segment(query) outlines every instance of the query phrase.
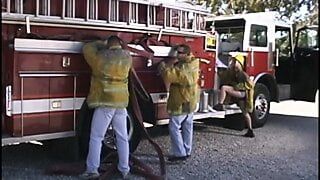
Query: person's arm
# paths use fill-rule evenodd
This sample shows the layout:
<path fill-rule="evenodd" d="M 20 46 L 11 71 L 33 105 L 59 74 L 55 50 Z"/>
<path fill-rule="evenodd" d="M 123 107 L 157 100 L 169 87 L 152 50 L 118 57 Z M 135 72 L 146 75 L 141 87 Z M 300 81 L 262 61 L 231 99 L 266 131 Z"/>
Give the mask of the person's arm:
<path fill-rule="evenodd" d="M 179 70 L 173 66 L 173 62 L 169 63 L 160 62 L 158 70 L 159 68 L 160 73 L 162 76 L 164 81 L 169 84 L 172 83 L 179 83 L 181 75 L 182 75 L 180 70 Z"/>
<path fill-rule="evenodd" d="M 226 69 L 220 70 L 220 73 L 218 70 L 218 75 L 220 78 L 220 84 L 223 85 L 229 85 L 233 86 L 236 82 L 234 82 L 234 75 L 235 77 L 233 70 L 232 70 L 228 68 Z"/>
<path fill-rule="evenodd" d="M 246 89 L 251 90 L 253 90 L 254 86 L 254 83 L 250 78 L 247 73 L 243 72 L 243 73 L 245 80 L 245 85 Z"/>
<path fill-rule="evenodd" d="M 100 40 L 92 42 L 91 42 L 84 45 L 83 48 L 83 54 L 85 59 L 91 68 L 92 67 L 93 67 L 96 61 L 98 51 L 106 47 L 104 42 Z"/>

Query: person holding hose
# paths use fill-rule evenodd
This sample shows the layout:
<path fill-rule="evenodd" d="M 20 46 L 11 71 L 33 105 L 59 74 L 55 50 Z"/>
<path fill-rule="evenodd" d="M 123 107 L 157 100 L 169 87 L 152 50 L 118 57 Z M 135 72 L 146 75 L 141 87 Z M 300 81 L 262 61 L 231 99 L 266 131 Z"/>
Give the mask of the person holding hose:
<path fill-rule="evenodd" d="M 127 112 L 126 108 L 129 102 L 128 81 L 129 72 L 132 66 L 132 58 L 129 51 L 122 49 L 121 43 L 121 39 L 116 36 L 111 36 L 105 41 L 97 41 L 88 43 L 84 45 L 83 50 L 84 57 L 92 70 L 90 91 L 87 100 L 88 106 L 95 109 L 92 119 L 89 146 L 89 150 L 86 162 L 86 171 L 80 175 L 80 178 L 87 179 L 92 179 L 100 177 L 98 170 L 100 163 L 100 158 L 102 143 L 109 124 L 112 123 L 116 138 L 116 145 L 119 159 L 117 168 L 121 173 L 124 179 L 127 177 L 130 170 L 129 163 L 129 147 L 127 129 Z"/>
<path fill-rule="evenodd" d="M 163 79 L 165 84 L 169 85 L 169 96 L 167 104 L 167 111 L 170 116 L 169 125 L 169 131 L 171 142 L 171 152 L 172 156 L 167 159 L 172 162 L 177 161 L 186 160 L 191 154 L 192 148 L 193 126 L 193 113 L 195 110 L 200 97 L 199 94 L 199 88 L 197 83 L 199 78 L 199 61 L 192 56 L 190 47 L 186 45 L 179 45 L 173 49 L 177 52 L 177 57 L 171 59 L 167 62 L 162 61 L 159 65 L 159 71 Z"/>

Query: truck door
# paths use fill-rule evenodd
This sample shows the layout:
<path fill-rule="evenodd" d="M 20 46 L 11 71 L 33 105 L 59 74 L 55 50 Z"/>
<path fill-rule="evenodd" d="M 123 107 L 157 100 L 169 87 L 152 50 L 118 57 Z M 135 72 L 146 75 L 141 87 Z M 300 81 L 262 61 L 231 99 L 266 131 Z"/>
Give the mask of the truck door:
<path fill-rule="evenodd" d="M 296 42 L 294 52 L 294 62 L 293 64 L 294 68 L 292 88 L 292 98 L 298 100 L 310 101 L 314 101 L 316 92 L 318 89 L 318 73 L 319 69 L 318 64 L 318 53 L 319 49 L 318 38 L 318 26 L 313 26 L 311 27 L 305 27 L 298 30 L 297 33 Z"/>
<path fill-rule="evenodd" d="M 283 100 L 288 99 L 290 98 L 292 77 L 293 69 L 292 42 L 291 37 L 291 31 L 290 27 L 286 27 L 276 26 L 275 31 L 276 29 L 275 36 L 275 45 L 276 49 L 275 54 L 275 72 L 276 80 L 278 85 L 279 93 L 279 100 Z"/>

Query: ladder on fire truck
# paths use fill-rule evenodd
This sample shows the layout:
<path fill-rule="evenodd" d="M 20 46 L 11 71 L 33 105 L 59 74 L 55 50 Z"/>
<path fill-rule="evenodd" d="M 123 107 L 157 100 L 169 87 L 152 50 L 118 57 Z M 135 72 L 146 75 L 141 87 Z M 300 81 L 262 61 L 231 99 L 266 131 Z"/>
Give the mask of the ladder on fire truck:
<path fill-rule="evenodd" d="M 25 22 L 19 22 L 27 25 L 27 32 L 30 33 L 30 25 L 46 22 L 44 25 L 51 26 L 56 23 L 61 23 L 62 27 L 71 27 L 83 28 L 78 25 L 86 25 L 88 29 L 88 25 L 96 26 L 89 29 L 117 28 L 116 31 L 126 31 L 129 29 L 139 32 L 147 30 L 148 33 L 155 33 L 160 35 L 158 41 L 161 37 L 162 33 L 174 33 L 195 36 L 202 36 L 206 33 L 204 29 L 205 22 L 204 19 L 205 16 L 211 16 L 208 11 L 198 5 L 192 4 L 182 1 L 178 3 L 174 0 L 165 1 L 161 0 L 108 0 L 104 1 L 94 0 L 86 0 L 82 1 L 70 0 L 55 1 L 51 0 L 34 0 L 33 3 L 26 4 L 24 0 L 5 0 L 2 5 L 2 16 L 4 23 L 11 23 L 7 21 L 20 20 L 25 17 Z M 83 8 L 85 13 L 80 12 Z M 121 30 L 121 27 L 126 28 Z"/>

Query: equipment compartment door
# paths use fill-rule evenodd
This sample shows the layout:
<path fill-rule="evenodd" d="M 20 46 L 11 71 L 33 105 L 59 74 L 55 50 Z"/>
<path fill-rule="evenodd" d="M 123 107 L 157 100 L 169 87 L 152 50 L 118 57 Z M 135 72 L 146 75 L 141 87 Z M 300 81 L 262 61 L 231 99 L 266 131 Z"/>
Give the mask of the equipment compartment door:
<path fill-rule="evenodd" d="M 51 132 L 72 131 L 74 128 L 75 111 L 76 107 L 75 91 L 76 83 L 76 76 L 65 76 L 60 77 L 50 77 L 50 96 L 49 100 L 50 106 L 49 118 L 50 120 L 49 127 L 49 131 Z"/>

